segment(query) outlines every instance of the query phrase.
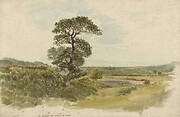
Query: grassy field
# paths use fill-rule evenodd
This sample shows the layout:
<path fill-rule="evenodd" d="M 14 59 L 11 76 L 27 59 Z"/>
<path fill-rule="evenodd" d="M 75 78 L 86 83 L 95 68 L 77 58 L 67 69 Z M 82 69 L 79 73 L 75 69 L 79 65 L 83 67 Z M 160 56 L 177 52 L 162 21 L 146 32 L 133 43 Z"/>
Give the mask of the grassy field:
<path fill-rule="evenodd" d="M 3 83 L 3 88 L 1 88 L 1 98 L 3 103 L 7 105 L 16 105 L 22 107 L 27 106 L 36 106 L 45 103 L 49 105 L 55 105 L 53 104 L 62 105 L 66 101 L 67 106 L 71 108 L 85 108 L 108 109 L 113 109 L 117 108 L 123 109 L 129 111 L 135 111 L 142 112 L 143 110 L 153 106 L 159 106 L 163 105 L 164 100 L 167 98 L 170 92 L 165 89 L 168 85 L 167 81 L 173 80 L 169 75 L 173 74 L 174 67 L 174 63 L 163 65 L 154 66 L 116 67 L 81 67 L 87 72 L 86 76 L 79 79 L 75 79 L 71 81 L 71 87 L 65 87 L 62 79 L 63 73 L 59 74 L 54 68 L 40 62 L 30 62 L 22 61 L 11 59 L 6 60 L 0 60 L 0 72 L 5 73 L 0 79 L 5 83 Z M 55 78 L 56 74 L 60 75 L 60 79 Z M 97 73 L 92 75 L 94 69 Z"/>
<path fill-rule="evenodd" d="M 169 76 L 107 76 L 102 79 L 98 81 L 116 81 L 114 82 L 123 81 L 130 82 L 133 84 L 131 85 L 125 86 L 120 83 L 119 86 L 115 85 L 115 87 L 112 83 L 106 87 L 99 89 L 96 95 L 94 95 L 90 96 L 85 99 L 80 101 L 76 104 L 73 105 L 73 108 L 86 108 L 107 109 L 111 109 L 120 108 L 124 110 L 131 111 L 136 111 L 140 112 L 152 106 L 162 106 L 164 101 L 168 96 L 170 92 L 166 90 L 167 85 L 168 87 L 167 81 L 173 79 Z M 149 81 L 147 84 L 144 82 L 148 80 Z"/>
<path fill-rule="evenodd" d="M 103 79 L 99 79 L 103 81 L 106 80 L 112 80 L 110 81 L 117 80 L 115 81 L 121 80 L 136 81 L 143 81 L 148 80 L 152 83 L 150 84 L 155 83 L 160 83 L 164 81 L 168 81 L 173 79 L 172 78 L 171 76 L 104 76 Z"/>
<path fill-rule="evenodd" d="M 144 110 L 153 107 L 162 106 L 164 101 L 165 101 L 171 92 L 165 89 L 168 85 L 168 81 L 174 80 L 171 76 L 112 76 L 104 75 L 102 79 L 89 79 L 85 78 L 74 80 L 73 79 L 72 86 L 67 88 L 62 89 L 56 88 L 59 90 L 55 91 L 51 85 L 52 90 L 50 91 L 53 95 L 57 92 L 57 96 L 52 96 L 45 98 L 42 100 L 26 96 L 25 101 L 29 102 L 25 104 L 22 102 L 24 98 L 23 96 L 19 95 L 16 98 L 16 105 L 20 107 L 29 107 L 38 105 L 36 102 L 52 106 L 57 105 L 61 105 L 65 106 L 69 108 L 78 109 L 86 108 L 103 109 L 122 109 L 126 111 L 135 111 L 140 113 Z M 22 72 L 27 74 L 31 73 L 30 79 L 32 83 L 32 79 L 31 77 L 35 78 L 35 77 L 39 78 L 42 74 L 46 74 L 50 72 L 46 71 L 43 72 L 43 70 L 37 74 L 31 70 L 28 72 Z M 29 94 L 40 94 L 36 91 L 41 91 L 34 87 L 37 86 L 33 84 L 35 92 L 34 91 Z M 9 98 L 8 102 L 12 100 L 10 95 L 2 93 Z M 71 102 L 72 99 L 76 101 Z M 42 85 L 36 85 L 39 86 L 44 86 Z M 24 91 L 25 93 L 28 91 Z M 94 93 L 88 93 L 93 92 Z M 70 99 L 70 101 L 67 100 Z M 25 76 L 27 75 L 22 75 Z M 44 88 L 39 88 L 42 89 Z M 9 93 L 12 94 L 14 93 Z"/>

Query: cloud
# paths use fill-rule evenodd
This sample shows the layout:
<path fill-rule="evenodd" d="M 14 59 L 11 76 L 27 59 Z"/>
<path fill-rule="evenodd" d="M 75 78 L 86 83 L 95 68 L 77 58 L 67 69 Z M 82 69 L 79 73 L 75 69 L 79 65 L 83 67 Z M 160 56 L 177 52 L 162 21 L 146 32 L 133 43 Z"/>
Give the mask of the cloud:
<path fill-rule="evenodd" d="M 180 19 L 179 11 L 180 7 L 178 4 L 179 2 L 176 0 L 168 1 L 170 0 L 150 0 L 152 1 L 144 0 L 120 0 L 122 1 L 116 0 L 107 0 L 105 3 L 104 0 L 97 0 L 99 1 L 92 0 L 90 1 L 86 0 L 86 4 L 89 9 L 95 9 L 106 16 L 111 18 L 120 25 L 122 29 L 126 30 L 127 34 L 126 36 L 122 38 L 122 42 L 117 43 L 119 44 L 118 50 L 116 46 L 111 46 L 112 50 L 109 56 L 113 56 L 120 59 L 116 62 L 119 64 L 126 58 L 126 63 L 133 61 L 144 64 L 144 63 L 149 64 L 161 64 L 169 62 L 175 60 L 180 60 L 180 56 L 179 49 L 180 45 L 179 41 L 180 37 L 179 33 Z M 107 53 L 105 49 L 103 54 L 101 51 L 101 55 Z M 125 47 L 126 47 L 126 50 L 120 49 Z M 110 35 L 113 36 L 113 34 Z"/>
<path fill-rule="evenodd" d="M 43 31 L 39 29 L 32 23 L 27 20 L 26 16 L 27 16 L 24 12 L 23 2 L 22 4 L 19 4 L 15 2 L 4 2 L 1 6 L 1 7 L 3 11 L 1 15 L 1 26 L 0 30 L 1 38 L 0 43 L 1 41 L 1 49 L 0 47 L 1 53 L 0 58 L 7 57 L 13 57 L 18 59 L 31 60 L 45 60 L 44 56 L 45 56 L 47 50 L 45 49 L 51 45 L 50 38 L 51 36 L 50 31 Z"/>
<path fill-rule="evenodd" d="M 0 58 L 5 57 L 12 57 L 27 60 L 39 60 L 47 62 L 46 51 L 51 46 L 53 35 L 51 32 L 54 26 L 54 22 L 62 18 L 68 18 L 80 15 L 88 16 L 103 29 L 103 36 L 99 37 L 95 36 L 82 36 L 90 42 L 93 48 L 93 53 L 91 57 L 87 59 L 86 65 L 108 66 L 111 65 L 115 66 L 138 65 L 163 64 L 171 61 L 180 59 L 180 35 L 179 31 L 180 21 L 180 16 L 179 11 L 180 7 L 178 0 L 127 0 L 106 0 L 106 2 L 103 0 L 45 0 L 35 0 L 37 1 L 29 0 L 26 1 L 22 0 L 5 0 L 1 2 L 0 8 L 1 16 L 0 22 L 1 24 L 0 33 Z"/>

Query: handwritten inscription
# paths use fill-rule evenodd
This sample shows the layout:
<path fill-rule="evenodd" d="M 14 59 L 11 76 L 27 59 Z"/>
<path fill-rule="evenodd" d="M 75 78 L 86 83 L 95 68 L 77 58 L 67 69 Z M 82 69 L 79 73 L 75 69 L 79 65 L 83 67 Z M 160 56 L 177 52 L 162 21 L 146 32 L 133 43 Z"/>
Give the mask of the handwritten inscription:
<path fill-rule="evenodd" d="M 66 114 L 46 114 L 42 115 L 37 116 L 39 117 L 70 117 L 72 115 Z"/>

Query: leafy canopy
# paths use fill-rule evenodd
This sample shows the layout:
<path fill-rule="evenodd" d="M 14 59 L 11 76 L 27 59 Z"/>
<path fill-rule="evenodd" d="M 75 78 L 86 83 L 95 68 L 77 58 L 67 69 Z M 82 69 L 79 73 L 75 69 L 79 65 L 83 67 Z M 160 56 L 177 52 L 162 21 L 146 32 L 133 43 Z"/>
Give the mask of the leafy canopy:
<path fill-rule="evenodd" d="M 48 55 L 49 59 L 53 60 L 52 63 L 58 67 L 60 71 L 66 71 L 68 70 L 70 75 L 72 76 L 72 75 L 76 74 L 81 71 L 78 67 L 83 65 L 85 61 L 84 59 L 85 57 L 89 57 L 92 53 L 90 44 L 79 36 L 84 33 L 88 33 L 98 35 L 102 35 L 102 31 L 99 29 L 97 25 L 92 22 L 88 17 L 81 16 L 77 16 L 70 19 L 62 19 L 55 23 L 55 27 L 53 31 L 51 31 L 55 34 L 54 39 L 54 43 L 55 47 L 50 48 L 48 51 Z"/>

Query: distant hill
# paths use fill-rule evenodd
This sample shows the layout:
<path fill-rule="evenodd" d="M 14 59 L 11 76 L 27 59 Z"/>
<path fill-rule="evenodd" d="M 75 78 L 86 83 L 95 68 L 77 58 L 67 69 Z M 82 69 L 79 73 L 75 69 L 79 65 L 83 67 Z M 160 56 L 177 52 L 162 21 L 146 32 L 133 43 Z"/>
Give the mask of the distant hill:
<path fill-rule="evenodd" d="M 13 66 L 28 67 L 44 66 L 48 66 L 48 65 L 43 63 L 43 62 L 36 61 L 34 62 L 30 62 L 26 61 L 18 60 L 11 58 L 5 58 L 1 60 L 0 61 L 0 68 L 5 68 Z"/>
<path fill-rule="evenodd" d="M 116 76 L 117 74 L 117 76 L 122 75 L 167 75 L 172 74 L 173 71 L 175 67 L 176 63 L 175 62 L 171 62 L 173 63 L 163 65 L 151 66 L 145 66 L 129 67 L 83 67 L 83 69 L 87 71 L 89 73 L 92 71 L 90 70 L 97 69 L 102 70 L 104 75 L 112 75 Z"/>
<path fill-rule="evenodd" d="M 177 64 L 180 64 L 180 62 L 171 62 L 173 63 L 163 65 L 151 66 L 144 66 L 126 67 L 82 67 L 82 69 L 86 70 L 88 74 L 89 73 L 94 69 L 97 69 L 102 70 L 104 75 L 112 75 L 116 76 L 123 75 L 127 76 L 136 75 L 167 75 L 172 74 L 172 73 L 174 69 Z M 5 58 L 1 60 L 0 61 L 0 69 L 2 68 L 6 68 L 14 66 L 16 66 L 28 68 L 31 67 L 29 68 L 49 67 L 48 65 L 42 62 L 37 61 L 33 62 L 24 61 L 18 60 L 11 58 Z"/>

